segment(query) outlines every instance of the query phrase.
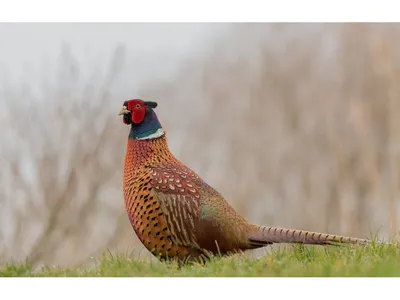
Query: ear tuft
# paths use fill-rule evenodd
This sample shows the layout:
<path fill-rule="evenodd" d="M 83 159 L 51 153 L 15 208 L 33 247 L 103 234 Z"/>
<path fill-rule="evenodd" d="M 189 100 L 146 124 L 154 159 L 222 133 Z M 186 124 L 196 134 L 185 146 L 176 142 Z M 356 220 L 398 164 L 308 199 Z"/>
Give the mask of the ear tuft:
<path fill-rule="evenodd" d="M 144 101 L 144 103 L 145 105 L 150 107 L 154 109 L 158 106 L 157 102 L 148 101 Z"/>

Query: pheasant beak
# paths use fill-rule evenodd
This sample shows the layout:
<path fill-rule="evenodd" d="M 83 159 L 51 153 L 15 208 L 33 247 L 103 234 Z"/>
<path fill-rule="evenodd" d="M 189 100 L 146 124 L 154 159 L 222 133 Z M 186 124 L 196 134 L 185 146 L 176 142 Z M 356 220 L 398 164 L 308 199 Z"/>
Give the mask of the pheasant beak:
<path fill-rule="evenodd" d="M 123 106 L 118 115 L 118 116 L 123 115 L 129 114 L 130 112 L 127 108 L 126 106 Z"/>

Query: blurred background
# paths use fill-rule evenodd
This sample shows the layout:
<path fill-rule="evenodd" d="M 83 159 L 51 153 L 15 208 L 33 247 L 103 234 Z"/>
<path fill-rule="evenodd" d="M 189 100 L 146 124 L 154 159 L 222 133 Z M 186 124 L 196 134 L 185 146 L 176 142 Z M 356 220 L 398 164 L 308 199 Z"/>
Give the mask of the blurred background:
<path fill-rule="evenodd" d="M 148 253 L 136 238 L 125 213 L 122 190 L 123 161 L 129 128 L 116 116 L 123 102 L 134 97 L 160 102 L 156 112 L 167 131 L 171 150 L 225 197 L 246 218 L 256 223 L 362 237 L 397 238 L 400 213 L 400 60 L 400 25 L 386 24 L 138 24 L 2 24 L 0 29 L 0 266 L 11 260 L 24 261 L 28 255 L 33 264 L 72 266 L 83 264 L 108 251 L 148 257 Z"/>

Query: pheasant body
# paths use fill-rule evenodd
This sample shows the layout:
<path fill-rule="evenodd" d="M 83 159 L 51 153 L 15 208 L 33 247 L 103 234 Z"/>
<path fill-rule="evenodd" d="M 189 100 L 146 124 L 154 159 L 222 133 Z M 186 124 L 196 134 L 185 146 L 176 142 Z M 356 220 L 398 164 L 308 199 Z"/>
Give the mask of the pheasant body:
<path fill-rule="evenodd" d="M 226 254 L 238 251 L 262 247 L 269 244 L 282 242 L 289 243 L 323 244 L 342 243 L 349 243 L 368 244 L 367 240 L 296 230 L 273 227 L 260 226 L 250 223 L 240 216 L 218 192 L 206 183 L 192 170 L 177 159 L 169 150 L 165 134 L 153 110 L 157 104 L 150 102 L 144 102 L 140 100 L 131 100 L 124 103 L 124 107 L 120 114 L 124 116 L 124 123 L 131 124 L 131 128 L 126 151 L 123 188 L 125 204 L 129 218 L 135 232 L 140 240 L 151 253 L 161 259 L 176 259 L 182 262 L 193 261 L 203 261 L 212 254 Z M 145 115 L 142 111 L 136 116 L 135 110 L 145 109 Z"/>
<path fill-rule="evenodd" d="M 132 225 L 138 237 L 150 252 L 163 259 L 175 257 L 183 261 L 190 259 L 201 259 L 209 255 L 209 252 L 224 254 L 235 247 L 245 249 L 251 248 L 250 244 L 241 242 L 247 235 L 236 226 L 246 226 L 245 220 L 232 209 L 227 203 L 216 200 L 221 198 L 218 192 L 201 180 L 197 174 L 177 160 L 168 149 L 165 136 L 152 140 L 139 140 L 129 139 L 126 152 L 124 178 L 124 193 L 125 205 Z M 242 239 L 234 239 L 237 235 L 242 235 Z M 234 237 L 229 239 L 223 238 L 227 236 Z M 221 217 L 226 215 L 226 219 Z"/>

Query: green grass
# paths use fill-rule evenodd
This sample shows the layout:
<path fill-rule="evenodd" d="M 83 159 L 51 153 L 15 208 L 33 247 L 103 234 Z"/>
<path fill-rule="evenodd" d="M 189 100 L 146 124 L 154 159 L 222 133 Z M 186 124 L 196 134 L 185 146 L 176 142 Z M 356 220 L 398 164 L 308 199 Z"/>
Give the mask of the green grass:
<path fill-rule="evenodd" d="M 235 276 L 313 276 L 355 276 L 359 277 L 370 276 L 400 276 L 400 247 L 385 245 L 335 247 L 305 246 L 298 245 L 281 250 L 275 250 L 271 253 L 259 259 L 252 259 L 240 254 L 229 257 L 215 258 L 205 265 L 191 265 L 180 267 L 175 263 L 163 263 L 139 260 L 123 255 L 114 256 L 109 254 L 105 255 L 96 262 L 96 267 L 67 269 L 69 268 L 46 267 L 39 271 L 34 271 L 30 264 L 10 264 L 0 269 L 0 277 L 9 276 L 19 277 L 36 276 L 44 276 L 48 277 L 59 276 L 91 276 L 111 277 L 120 276 L 124 277 L 175 276 L 214 276 L 224 276 L 228 277 Z"/>

